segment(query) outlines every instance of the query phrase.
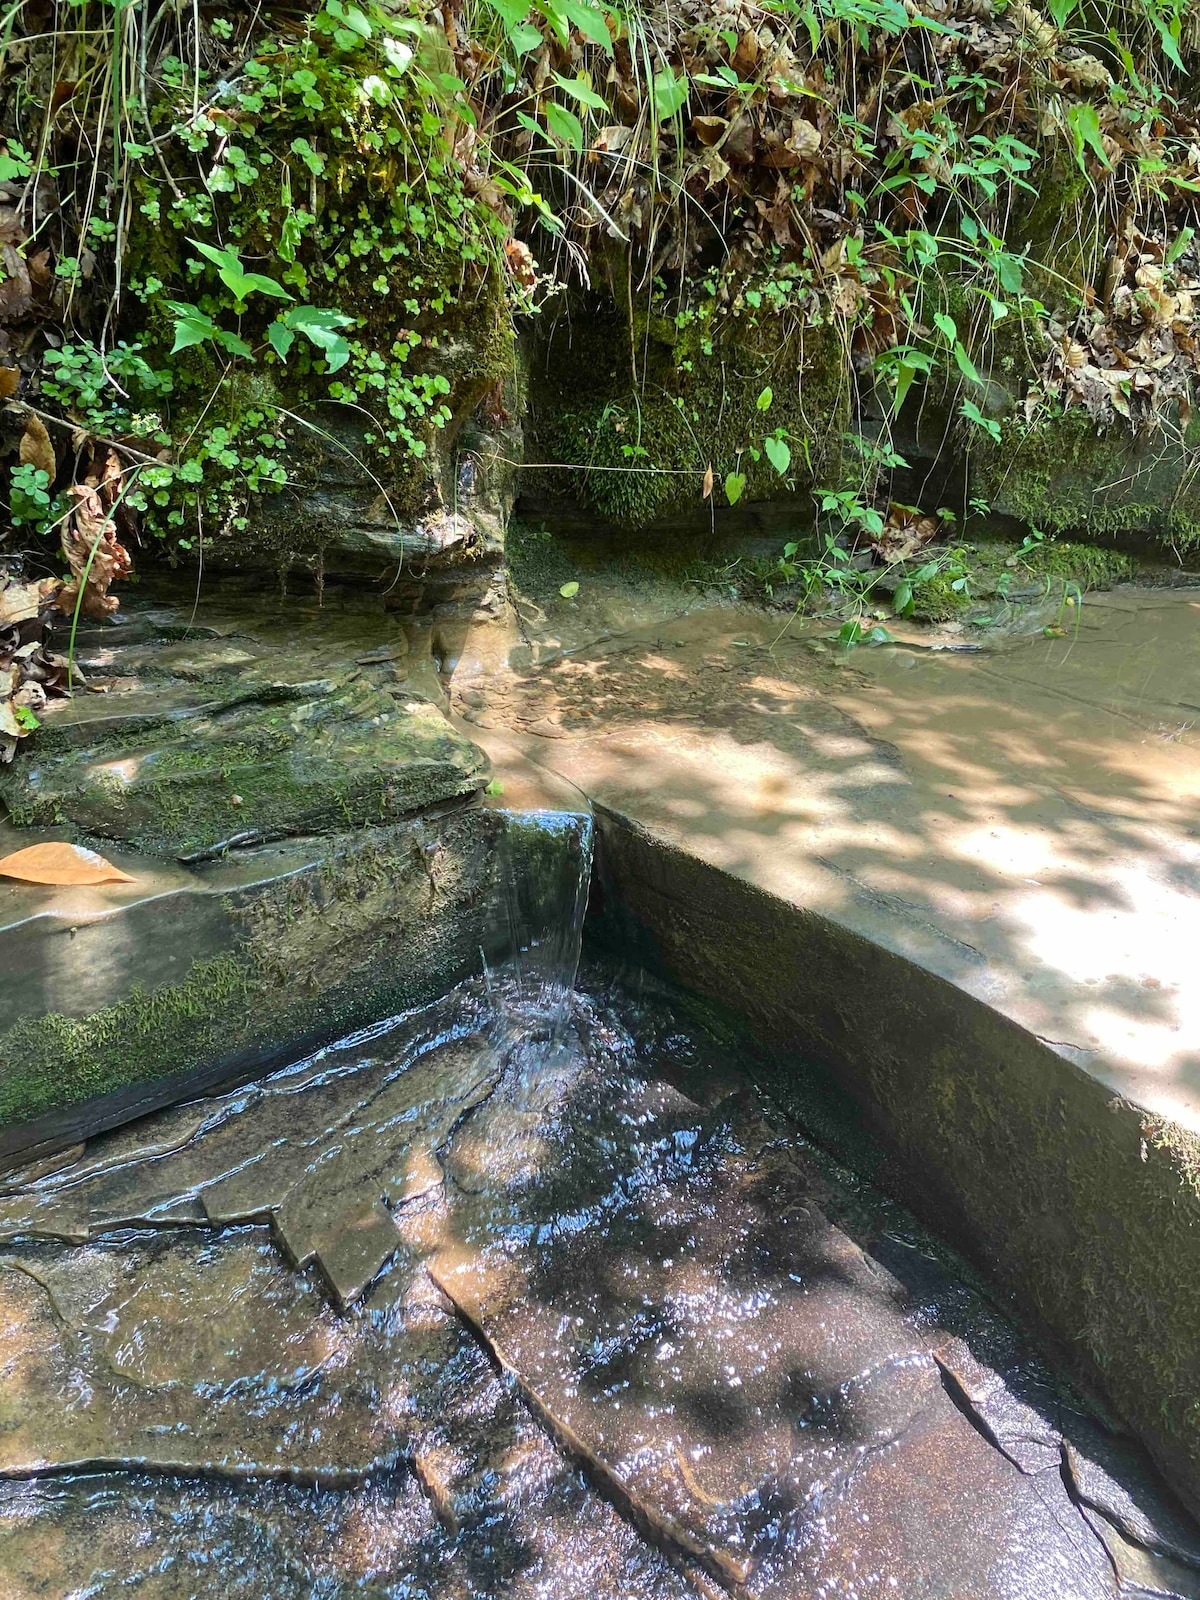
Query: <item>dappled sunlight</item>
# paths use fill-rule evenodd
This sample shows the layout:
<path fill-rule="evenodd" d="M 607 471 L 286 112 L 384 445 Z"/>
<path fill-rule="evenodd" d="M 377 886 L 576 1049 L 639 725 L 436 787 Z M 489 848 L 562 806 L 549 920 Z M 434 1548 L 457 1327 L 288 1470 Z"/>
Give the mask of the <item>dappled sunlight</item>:
<path fill-rule="evenodd" d="M 781 637 L 753 613 L 699 612 L 659 630 L 673 647 L 647 652 L 613 642 L 595 653 L 556 663 L 499 695 L 499 718 L 517 750 L 715 866 L 837 921 L 957 982 L 1039 1036 L 1089 1062 L 1101 1080 L 1149 1107 L 1200 1127 L 1200 1106 L 1189 1044 L 1199 1019 L 1192 1001 L 1200 849 L 1192 837 L 1200 771 L 1187 734 L 1188 702 L 1200 707 L 1200 664 L 1190 643 L 1196 603 L 1182 595 L 1154 595 L 1142 606 L 1114 596 L 1085 604 L 1078 640 L 1010 639 L 977 653 L 861 649 L 840 662 L 812 654 L 803 637 Z M 1178 639 L 1169 671 L 1158 656 L 1163 639 Z M 541 737 L 532 710 L 559 730 L 553 741 Z"/>

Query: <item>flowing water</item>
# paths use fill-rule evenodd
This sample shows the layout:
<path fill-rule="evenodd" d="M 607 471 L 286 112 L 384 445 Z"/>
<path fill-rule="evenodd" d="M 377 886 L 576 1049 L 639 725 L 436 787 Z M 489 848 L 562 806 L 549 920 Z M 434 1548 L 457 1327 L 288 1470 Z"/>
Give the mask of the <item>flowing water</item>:
<path fill-rule="evenodd" d="M 809 1142 L 772 1101 L 749 1043 L 693 1017 L 647 978 L 623 986 L 599 968 L 576 978 L 591 856 L 590 819 L 545 815 L 519 822 L 545 842 L 544 866 L 511 887 L 484 977 L 255 1083 L 158 1114 L 8 1180 L 0 1210 L 0 1596 L 287 1597 L 539 1597 L 550 1600 L 671 1600 L 710 1595 L 1046 1600 L 1125 1594 L 1200 1595 L 1200 1538 L 1132 1446 L 1057 1382 L 963 1266 L 894 1204 Z"/>

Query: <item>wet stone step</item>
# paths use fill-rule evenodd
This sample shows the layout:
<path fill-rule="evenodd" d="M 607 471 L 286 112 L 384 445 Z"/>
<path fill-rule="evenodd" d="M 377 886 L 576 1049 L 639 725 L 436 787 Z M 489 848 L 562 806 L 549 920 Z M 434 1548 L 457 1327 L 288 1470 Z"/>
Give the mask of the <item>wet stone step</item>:
<path fill-rule="evenodd" d="M 692 1028 L 663 1000 L 629 997 L 600 978 L 562 1026 L 562 998 L 499 973 L 242 1089 L 174 1108 L 9 1177 L 0 1198 L 0 1566 L 10 1594 L 350 1596 L 543 1596 L 543 1600 L 928 1596 L 957 1600 L 1083 1600 L 1200 1594 L 1200 1536 L 1133 1446 L 1061 1388 L 943 1247 L 809 1143 L 754 1088 L 753 1058 Z"/>

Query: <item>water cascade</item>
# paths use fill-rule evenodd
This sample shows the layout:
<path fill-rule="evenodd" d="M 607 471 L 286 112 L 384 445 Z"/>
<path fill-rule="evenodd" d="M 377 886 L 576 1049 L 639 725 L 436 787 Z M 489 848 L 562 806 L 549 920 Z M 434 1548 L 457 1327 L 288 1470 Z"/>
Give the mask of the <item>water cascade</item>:
<path fill-rule="evenodd" d="M 457 1600 L 481 1595 L 534 1600 L 679 1600 L 928 1594 L 1112 1600 L 1132 1573 L 1149 1593 L 1194 1595 L 1200 1540 L 1130 1444 L 1059 1384 L 956 1259 L 897 1206 L 812 1144 L 761 1084 L 753 1045 L 726 1021 L 705 1021 L 646 974 L 636 997 L 581 953 L 594 828 L 586 814 L 509 815 L 494 871 L 503 888 L 482 952 L 485 969 L 431 1004 L 390 1018 L 257 1081 L 165 1110 L 9 1176 L 0 1189 L 0 1567 L 5 1595 Z"/>

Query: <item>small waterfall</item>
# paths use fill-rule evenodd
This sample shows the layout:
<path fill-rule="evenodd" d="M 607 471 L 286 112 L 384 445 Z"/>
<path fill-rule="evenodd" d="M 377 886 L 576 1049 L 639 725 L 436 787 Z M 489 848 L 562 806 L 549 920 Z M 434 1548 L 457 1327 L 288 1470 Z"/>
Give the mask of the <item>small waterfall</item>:
<path fill-rule="evenodd" d="M 507 824 L 498 849 L 499 914 L 483 961 L 494 1012 L 492 1043 L 497 1052 L 509 1057 L 519 1045 L 524 1092 L 531 1092 L 539 1069 L 561 1048 L 570 1017 L 572 997 L 579 964 L 593 863 L 594 825 L 590 812 L 503 812 Z"/>

